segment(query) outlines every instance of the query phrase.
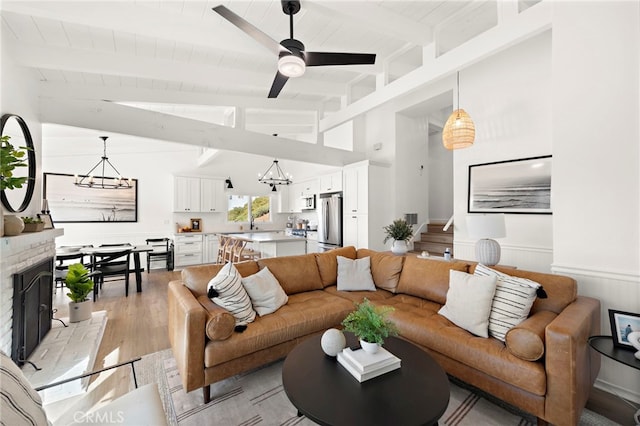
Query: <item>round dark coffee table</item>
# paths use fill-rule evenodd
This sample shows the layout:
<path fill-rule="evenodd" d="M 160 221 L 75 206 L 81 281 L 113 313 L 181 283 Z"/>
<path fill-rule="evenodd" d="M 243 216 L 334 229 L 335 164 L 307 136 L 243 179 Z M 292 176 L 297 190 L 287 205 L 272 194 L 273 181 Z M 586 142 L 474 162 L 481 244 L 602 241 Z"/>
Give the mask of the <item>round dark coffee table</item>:
<path fill-rule="evenodd" d="M 333 358 L 325 355 L 320 346 L 321 335 L 306 340 L 291 351 L 285 360 L 282 372 L 284 389 L 289 399 L 301 414 L 322 425 L 344 426 L 367 425 L 427 425 L 436 424 L 447 408 L 450 395 L 449 382 L 445 372 L 427 353 L 411 343 L 398 338 L 387 338 L 383 347 L 401 359 L 401 368 L 360 383 Z M 346 333 L 348 346 L 355 348 L 358 344 L 352 333 Z"/>

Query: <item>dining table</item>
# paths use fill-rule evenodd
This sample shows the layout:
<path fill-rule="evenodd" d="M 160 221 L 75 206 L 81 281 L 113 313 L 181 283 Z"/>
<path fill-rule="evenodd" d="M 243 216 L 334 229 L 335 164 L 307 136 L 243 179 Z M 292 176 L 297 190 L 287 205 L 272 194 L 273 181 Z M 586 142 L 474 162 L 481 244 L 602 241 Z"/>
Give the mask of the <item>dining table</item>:
<path fill-rule="evenodd" d="M 81 247 L 69 247 L 56 249 L 56 257 L 62 257 L 70 255 L 74 253 L 80 253 L 91 256 L 91 263 L 94 264 L 94 254 L 105 254 L 112 253 L 129 249 L 133 255 L 136 281 L 136 292 L 142 292 L 142 271 L 141 266 L 140 253 L 153 251 L 155 246 L 144 244 L 140 245 L 120 245 L 116 246 L 94 247 L 89 246 Z"/>

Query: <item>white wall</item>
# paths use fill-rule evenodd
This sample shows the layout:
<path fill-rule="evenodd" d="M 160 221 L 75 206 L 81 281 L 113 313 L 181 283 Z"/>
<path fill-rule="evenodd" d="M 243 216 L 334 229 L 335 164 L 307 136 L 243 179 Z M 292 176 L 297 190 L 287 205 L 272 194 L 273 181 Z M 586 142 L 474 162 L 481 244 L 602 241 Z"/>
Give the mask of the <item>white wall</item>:
<path fill-rule="evenodd" d="M 442 143 L 442 132 L 438 132 L 433 134 L 428 135 L 428 160 L 426 168 L 428 175 L 428 195 L 429 199 L 428 204 L 428 217 L 430 222 L 437 221 L 448 221 L 453 213 L 453 196 L 454 192 L 453 185 L 453 153 L 445 148 Z"/>
<path fill-rule="evenodd" d="M 554 202 L 554 271 L 573 276 L 579 281 L 579 293 L 601 300 L 602 334 L 610 335 L 608 309 L 640 313 L 640 105 L 639 79 L 640 75 L 640 7 L 638 2 L 614 2 L 581 2 L 578 19 L 575 6 L 567 2 L 554 2 L 552 56 L 553 121 L 552 125 L 554 168 L 552 191 Z M 640 402 L 640 372 L 602 356 L 602 368 L 597 385 Z"/>
<path fill-rule="evenodd" d="M 469 165 L 552 154 L 551 67 L 551 32 L 549 31 L 460 71 L 460 106 L 468 112 L 476 124 L 476 138 L 473 147 L 454 151 L 454 220 L 455 232 L 454 251 L 459 259 L 475 259 L 474 246 L 475 240 L 469 239 L 466 227 Z M 505 216 L 507 237 L 498 240 L 502 247 L 501 263 L 515 265 L 520 268 L 545 272 L 550 272 L 553 244 L 552 215 L 511 214 Z"/>
<path fill-rule="evenodd" d="M 403 218 L 405 213 L 418 213 L 418 226 L 428 220 L 429 202 L 428 196 L 429 188 L 429 175 L 426 169 L 428 165 L 428 126 L 422 124 L 422 120 L 418 118 L 407 117 L 401 114 L 395 114 L 396 123 L 395 148 L 395 158 L 393 170 L 395 177 L 394 187 L 395 204 L 394 217 Z M 421 171 L 420 166 L 426 167 Z"/>

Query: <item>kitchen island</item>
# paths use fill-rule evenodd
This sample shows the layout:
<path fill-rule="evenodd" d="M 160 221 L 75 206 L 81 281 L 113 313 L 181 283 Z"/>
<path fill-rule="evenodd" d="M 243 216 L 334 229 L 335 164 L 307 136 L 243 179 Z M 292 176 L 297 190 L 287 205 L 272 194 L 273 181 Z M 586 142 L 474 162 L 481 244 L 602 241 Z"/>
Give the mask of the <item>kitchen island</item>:
<path fill-rule="evenodd" d="M 256 232 L 254 233 L 242 233 L 226 234 L 227 237 L 240 239 L 248 241 L 252 246 L 254 250 L 260 252 L 260 257 L 265 258 L 305 254 L 306 252 L 306 238 L 284 235 L 280 232 Z"/>

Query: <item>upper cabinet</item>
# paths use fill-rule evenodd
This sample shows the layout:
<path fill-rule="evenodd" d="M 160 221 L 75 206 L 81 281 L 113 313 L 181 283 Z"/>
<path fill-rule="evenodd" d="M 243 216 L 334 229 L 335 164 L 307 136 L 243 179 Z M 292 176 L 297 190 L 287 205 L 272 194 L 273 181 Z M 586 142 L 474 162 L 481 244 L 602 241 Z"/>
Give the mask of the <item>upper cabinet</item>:
<path fill-rule="evenodd" d="M 200 189 L 201 179 L 196 177 L 190 177 L 174 176 L 174 212 L 200 212 L 201 193 Z"/>
<path fill-rule="evenodd" d="M 320 190 L 318 191 L 321 193 L 326 193 L 342 191 L 343 189 L 343 179 L 342 172 L 340 171 L 327 175 L 321 176 L 319 179 Z"/>
<path fill-rule="evenodd" d="M 301 193 L 299 198 L 312 196 L 318 193 L 319 185 L 319 179 L 311 179 L 304 181 L 300 182 L 301 187 Z"/>
<path fill-rule="evenodd" d="M 352 167 L 345 167 L 343 171 L 343 189 L 344 193 L 343 197 L 344 209 L 343 207 L 344 214 L 351 214 L 353 213 L 364 214 L 368 213 L 369 195 L 369 167 L 367 163 Z"/>
<path fill-rule="evenodd" d="M 224 199 L 224 181 L 220 179 L 178 176 L 174 176 L 174 212 L 225 212 Z"/>
<path fill-rule="evenodd" d="M 200 182 L 201 192 L 201 212 L 222 212 L 225 210 L 224 201 L 224 181 L 220 179 L 201 178 Z"/>

